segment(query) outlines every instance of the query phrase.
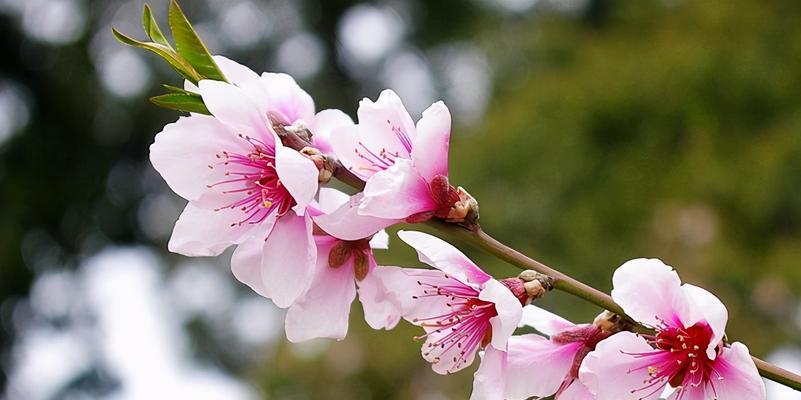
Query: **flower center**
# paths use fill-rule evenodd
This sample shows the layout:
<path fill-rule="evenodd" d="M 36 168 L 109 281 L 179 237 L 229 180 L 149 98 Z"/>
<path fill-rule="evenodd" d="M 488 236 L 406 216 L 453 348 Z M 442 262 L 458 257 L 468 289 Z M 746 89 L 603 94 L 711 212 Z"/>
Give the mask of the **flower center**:
<path fill-rule="evenodd" d="M 698 323 L 688 328 L 663 325 L 655 336 L 644 336 L 656 349 L 651 352 L 630 354 L 639 358 L 647 358 L 652 362 L 641 368 L 647 368 L 650 378 L 644 382 L 646 386 L 631 392 L 651 392 L 641 397 L 648 397 L 662 388 L 665 382 L 678 389 L 676 400 L 680 400 L 683 396 L 685 388 L 698 386 L 703 384 L 710 383 L 714 392 L 714 381 L 723 379 L 721 375 L 714 368 L 713 360 L 709 359 L 706 352 L 708 346 L 713 337 L 713 332 L 707 324 Z"/>
<path fill-rule="evenodd" d="M 423 353 L 427 357 L 432 354 L 445 354 L 455 347 L 460 350 L 452 357 L 453 365 L 448 371 L 455 371 L 462 367 L 470 354 L 475 352 L 481 346 L 485 346 L 491 341 L 491 326 L 489 320 L 498 315 L 494 304 L 478 298 L 479 291 L 452 278 L 445 274 L 445 280 L 436 284 L 418 281 L 423 294 L 411 296 L 415 299 L 438 297 L 443 299 L 448 311 L 440 315 L 423 318 L 417 318 L 413 321 L 430 330 L 426 334 L 415 338 L 420 339 L 432 336 L 426 345 L 428 349 Z M 437 355 L 433 362 L 441 361 Z"/>
<path fill-rule="evenodd" d="M 250 153 L 242 154 L 225 151 L 216 154 L 217 162 L 209 165 L 209 168 L 224 168 L 223 179 L 207 187 L 212 188 L 222 187 L 222 193 L 231 197 L 230 203 L 215 210 L 230 209 L 239 209 L 243 214 L 242 219 L 231 224 L 232 227 L 246 224 L 257 224 L 265 220 L 271 213 L 276 212 L 278 217 L 284 215 L 296 204 L 294 199 L 280 181 L 275 166 L 275 148 L 257 139 L 239 134 L 240 138 L 248 142 L 251 148 Z"/>

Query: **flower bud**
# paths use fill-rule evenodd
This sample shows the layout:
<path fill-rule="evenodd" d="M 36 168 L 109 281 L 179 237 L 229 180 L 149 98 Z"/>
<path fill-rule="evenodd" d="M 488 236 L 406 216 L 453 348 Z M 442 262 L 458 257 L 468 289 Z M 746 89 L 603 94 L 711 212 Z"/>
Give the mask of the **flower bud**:
<path fill-rule="evenodd" d="M 507 287 L 518 300 L 524 305 L 528 304 L 531 301 L 524 286 L 525 282 L 519 278 L 506 278 L 500 280 L 500 283 Z"/>
<path fill-rule="evenodd" d="M 544 295 L 544 294 L 553 289 L 553 278 L 547 275 L 531 270 L 525 270 L 518 275 L 518 278 L 524 282 L 524 288 L 531 302 L 532 301 L 538 299 Z"/>
<path fill-rule="evenodd" d="M 632 328 L 632 324 L 627 320 L 619 315 L 607 310 L 605 310 L 597 316 L 593 321 L 593 325 L 605 332 L 612 333 L 616 333 L 624 330 L 628 330 Z"/>
<path fill-rule="evenodd" d="M 333 160 L 329 157 L 323 154 L 316 148 L 307 146 L 300 150 L 299 152 L 314 162 L 315 166 L 319 170 L 318 182 L 322 184 L 328 183 L 333 176 L 333 174 L 335 167 Z"/>

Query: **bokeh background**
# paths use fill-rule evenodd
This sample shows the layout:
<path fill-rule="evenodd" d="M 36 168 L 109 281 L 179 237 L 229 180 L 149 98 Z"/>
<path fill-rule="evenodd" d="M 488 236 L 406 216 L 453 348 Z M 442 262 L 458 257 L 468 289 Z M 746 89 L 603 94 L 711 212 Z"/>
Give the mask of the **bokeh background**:
<path fill-rule="evenodd" d="M 642 256 L 658 257 L 677 268 L 684 280 L 709 288 L 730 307 L 729 338 L 747 342 L 753 353 L 801 371 L 801 13 L 798 0 L 709 1 L 521 0 L 383 1 L 185 0 L 182 5 L 213 52 L 234 58 L 256 70 L 291 72 L 315 98 L 319 109 L 335 107 L 354 115 L 358 100 L 388 87 L 398 91 L 415 117 L 431 102 L 443 98 L 454 113 L 451 164 L 452 178 L 480 200 L 483 226 L 491 233 L 532 256 L 607 291 L 612 271 L 625 260 Z M 175 74 L 153 55 L 117 44 L 111 34 L 111 26 L 140 38 L 142 1 L 0 0 L 0 396 L 6 400 L 71 399 L 464 399 L 469 395 L 472 369 L 446 378 L 434 374 L 420 358 L 415 328 L 403 324 L 391 332 L 369 330 L 355 306 L 347 340 L 289 344 L 283 337 L 282 312 L 238 283 L 228 271 L 229 254 L 209 259 L 189 259 L 166 252 L 166 242 L 184 202 L 169 190 L 147 161 L 148 146 L 161 127 L 178 116 L 147 103 L 161 83 L 180 83 Z M 556 292 L 542 304 L 576 321 L 590 320 L 600 310 Z M 461 248 L 498 277 L 516 274 L 512 268 L 462 244 Z M 418 265 L 411 251 L 395 240 L 391 252 L 377 256 L 387 264 Z M 798 394 L 771 386 L 770 399 L 799 399 Z M 165 27 L 166 0 L 150 2 Z"/>

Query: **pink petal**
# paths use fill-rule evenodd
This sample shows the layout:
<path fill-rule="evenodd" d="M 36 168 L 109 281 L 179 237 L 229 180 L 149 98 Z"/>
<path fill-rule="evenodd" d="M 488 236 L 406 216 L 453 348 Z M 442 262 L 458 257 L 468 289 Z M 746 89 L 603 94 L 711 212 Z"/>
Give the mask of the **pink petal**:
<path fill-rule="evenodd" d="M 356 289 L 352 259 L 336 269 L 328 266 L 328 255 L 334 242 L 319 247 L 314 279 L 306 294 L 299 298 L 287 311 L 285 326 L 287 339 L 292 342 L 300 342 L 316 338 L 331 338 L 339 340 L 344 339 L 347 333 L 349 316 L 351 304 L 356 295 Z"/>
<path fill-rule="evenodd" d="M 580 381 L 593 393 L 597 396 L 597 400 L 651 400 L 659 398 L 665 384 L 641 390 L 647 385 L 645 382 L 650 379 L 647 367 L 653 360 L 637 358 L 626 354 L 645 353 L 653 351 L 653 349 L 646 340 L 630 332 L 620 332 L 600 342 L 594 351 L 590 352 L 583 361 L 579 373 Z"/>
<path fill-rule="evenodd" d="M 283 308 L 290 306 L 300 296 L 307 290 L 314 275 L 314 268 L 317 256 L 317 249 L 312 234 L 312 224 L 310 216 L 301 217 L 288 213 L 277 220 L 273 229 L 263 244 L 263 254 L 261 266 L 264 289 L 276 305 Z"/>
<path fill-rule="evenodd" d="M 382 270 L 389 267 L 380 267 L 373 265 L 372 269 L 362 281 L 357 282 L 359 298 L 363 308 L 365 319 L 369 326 L 375 329 L 384 329 L 388 330 L 394 328 L 400 320 L 403 311 L 401 302 L 398 300 L 397 295 L 389 291 L 384 285 L 384 283 L 380 276 Z M 371 264 L 376 262 L 372 259 Z"/>
<path fill-rule="evenodd" d="M 573 364 L 574 359 L 581 345 L 580 343 L 573 343 L 565 345 L 559 345 L 536 334 L 519 335 L 509 338 L 507 356 L 506 397 L 516 399 L 527 399 L 531 397 L 546 397 L 554 394 L 566 378 Z"/>
<path fill-rule="evenodd" d="M 255 102 L 239 87 L 221 81 L 201 80 L 199 84 L 200 93 L 207 108 L 215 118 L 235 129 L 243 135 L 271 140 L 266 116 Z"/>
<path fill-rule="evenodd" d="M 378 232 L 384 228 L 399 222 L 398 220 L 373 217 L 359 214 L 359 206 L 363 198 L 363 193 L 359 193 L 353 196 L 337 209 L 333 212 L 313 217 L 316 224 L 327 233 L 335 237 L 345 240 L 357 240 L 368 237 Z M 320 207 L 328 208 L 322 204 L 322 188 L 321 191 Z"/>
<path fill-rule="evenodd" d="M 313 121 L 308 127 L 313 134 L 314 146 L 324 154 L 329 154 L 334 152 L 330 142 L 330 137 L 333 130 L 338 128 L 347 127 L 353 127 L 355 122 L 346 114 L 340 110 L 334 109 L 328 109 L 320 111 L 316 114 Z"/>
<path fill-rule="evenodd" d="M 363 135 L 362 140 L 368 139 L 364 143 L 370 145 L 375 144 L 377 150 L 383 148 L 392 153 L 397 153 L 403 158 L 409 158 L 409 151 L 414 140 L 415 132 L 414 122 L 400 99 L 394 91 L 388 89 L 381 92 L 375 103 L 366 98 L 361 101 L 357 113 L 360 126 L 367 128 L 367 135 Z M 378 141 L 370 141 L 371 136 L 375 136 Z M 382 132 L 379 139 L 377 132 Z"/>
<path fill-rule="evenodd" d="M 677 389 L 672 390 L 671 394 L 666 398 L 669 400 L 706 400 L 710 399 L 717 400 L 721 400 L 714 397 L 708 397 L 705 386 L 690 386 L 681 391 Z M 681 397 L 678 396 L 681 392 Z"/>
<path fill-rule="evenodd" d="M 398 237 L 417 251 L 420 261 L 440 270 L 464 283 L 475 285 L 476 287 L 489 281 L 491 277 L 474 264 L 470 259 L 453 246 L 439 238 L 422 232 L 410 231 L 398 231 Z M 512 293 L 504 287 L 507 293 Z"/>
<path fill-rule="evenodd" d="M 183 87 L 185 90 L 190 91 L 194 93 L 200 93 L 198 86 L 191 82 L 187 80 L 184 80 Z"/>
<path fill-rule="evenodd" d="M 212 117 L 203 115 L 193 115 L 189 117 L 181 117 L 177 122 L 166 125 L 162 131 L 156 135 L 154 143 L 150 147 L 150 160 L 154 167 L 177 194 L 188 200 L 195 200 L 210 189 L 206 186 L 224 179 L 225 168 L 208 168 L 219 160 L 215 156 L 223 151 L 248 153 L 249 150 L 245 142 L 238 138 L 233 130 Z"/>
<path fill-rule="evenodd" d="M 381 266 L 371 271 L 381 282 L 388 292 L 395 296 L 402 309 L 404 319 L 418 325 L 417 319 L 430 317 L 443 314 L 450 311 L 448 304 L 450 300 L 444 296 L 420 297 L 414 300 L 413 296 L 421 291 L 418 281 L 428 283 L 433 285 L 452 284 L 452 280 L 445 279 L 444 274 L 439 271 L 424 269 L 405 268 L 385 266 Z"/>
<path fill-rule="evenodd" d="M 505 387 L 507 366 L 506 365 L 506 353 L 489 346 L 483 354 L 480 366 L 474 375 L 473 388 L 470 400 L 505 400 Z"/>
<path fill-rule="evenodd" d="M 415 128 L 413 122 L 397 96 L 390 90 L 383 91 L 375 104 L 366 98 L 361 101 L 358 113 L 359 121 L 358 125 L 341 127 L 332 131 L 329 140 L 332 149 L 344 166 L 366 180 L 375 173 L 391 166 L 394 158 L 410 159 L 410 152 Z"/>
<path fill-rule="evenodd" d="M 492 332 L 491 345 L 500 350 L 506 350 L 506 343 L 517 328 L 522 316 L 522 306 L 520 302 L 512 293 L 508 288 L 496 280 L 490 279 L 484 283 L 484 287 L 479 294 L 479 299 L 494 303 L 498 315 L 490 319 L 490 323 L 492 327 Z"/>
<path fill-rule="evenodd" d="M 301 88 L 291 76 L 283 73 L 265 73 L 261 75 L 263 84 L 266 88 L 266 97 L 267 110 L 280 113 L 290 125 L 299 120 L 309 123 L 313 121 L 315 110 L 314 102 L 311 96 Z"/>
<path fill-rule="evenodd" d="M 559 397 L 559 400 L 595 400 L 596 398 L 580 381 L 576 380 L 568 386 L 561 394 Z"/>
<path fill-rule="evenodd" d="M 260 112 L 266 114 L 270 107 L 268 89 L 265 84 L 264 80 L 256 73 L 249 68 L 236 62 L 221 56 L 214 56 L 215 61 L 230 83 L 235 85 L 241 89 L 256 105 Z"/>
<path fill-rule="evenodd" d="M 295 200 L 297 204 L 293 209 L 298 215 L 304 215 L 306 207 L 314 198 L 318 189 L 318 180 L 319 172 L 314 164 L 314 162 L 292 149 L 288 148 L 276 143 L 276 171 L 282 183 L 286 188 Z"/>
<path fill-rule="evenodd" d="M 212 57 L 229 83 L 233 84 L 245 90 L 249 87 L 256 85 L 260 85 L 260 79 L 259 75 L 249 68 L 225 57 L 217 55 Z"/>
<path fill-rule="evenodd" d="M 364 199 L 360 207 L 360 214 L 389 219 L 404 219 L 411 215 L 425 211 L 435 210 L 437 206 L 432 198 L 428 183 L 424 180 L 412 166 L 411 161 L 399 158 L 392 167 L 375 174 L 367 181 L 364 191 Z"/>
<path fill-rule="evenodd" d="M 613 276 L 613 289 L 611 294 L 616 303 L 620 305 L 629 316 L 642 323 L 653 327 L 661 325 L 660 321 L 664 321 L 675 326 L 681 325 L 682 321 L 681 315 L 688 315 L 689 309 L 685 296 L 681 288 L 681 282 L 677 274 L 673 269 L 657 259 L 647 259 L 641 258 L 628 261 L 616 270 Z"/>
<path fill-rule="evenodd" d="M 318 203 L 320 211 L 327 213 L 331 213 L 335 211 L 350 200 L 350 196 L 340 190 L 328 187 L 320 187 L 318 195 Z"/>
<path fill-rule="evenodd" d="M 269 226 L 260 227 L 258 231 L 253 234 L 236 248 L 231 258 L 231 266 L 232 272 L 236 279 L 250 287 L 255 292 L 264 297 L 269 297 L 267 290 L 264 285 L 264 280 L 262 276 L 262 261 L 264 240 L 269 234 L 275 219 L 271 218 Z"/>
<path fill-rule="evenodd" d="M 389 246 L 389 236 L 386 231 L 382 229 L 373 236 L 369 242 L 370 247 L 373 249 L 381 249 L 386 250 Z"/>
<path fill-rule="evenodd" d="M 707 395 L 717 393 L 718 400 L 766 400 L 766 391 L 764 382 L 760 377 L 757 369 L 750 355 L 747 347 L 741 343 L 735 341 L 730 348 L 725 348 L 715 363 L 715 368 L 721 376 L 722 380 L 717 380 L 713 376 L 714 392 L 707 387 Z"/>
<path fill-rule="evenodd" d="M 541 308 L 532 305 L 523 306 L 523 312 L 521 320 L 521 325 L 529 326 L 546 335 L 551 336 L 576 326 L 575 324 L 559 316 Z"/>
<path fill-rule="evenodd" d="M 473 362 L 478 351 L 477 347 L 462 354 L 465 350 L 458 346 L 445 346 L 445 348 L 434 344 L 452 332 L 449 330 L 431 331 L 421 349 L 421 353 L 424 359 L 430 363 L 433 371 L 439 374 L 444 375 L 457 372 L 471 365 Z"/>
<path fill-rule="evenodd" d="M 705 321 L 713 331 L 714 335 L 707 349 L 707 354 L 710 359 L 714 359 L 717 353 L 716 348 L 723 338 L 725 334 L 725 330 L 728 318 L 728 312 L 724 304 L 715 295 L 704 289 L 690 284 L 683 284 L 682 289 L 688 301 L 690 308 L 694 315 L 691 321 L 685 321 L 685 326 L 691 326 L 700 321 Z"/>
<path fill-rule="evenodd" d="M 353 126 L 346 126 L 333 129 L 328 139 L 331 149 L 343 165 L 365 181 L 374 174 L 391 166 L 396 154 L 403 159 L 410 159 L 406 149 L 398 142 L 394 133 L 386 127 L 374 127 L 361 124 Z"/>
<path fill-rule="evenodd" d="M 186 207 L 176 223 L 167 248 L 173 252 L 188 256 L 215 256 L 220 254 L 229 246 L 240 242 L 250 231 L 255 225 L 246 224 L 231 226 L 235 222 L 241 220 L 241 212 L 237 209 L 228 208 L 217 211 L 200 208 L 190 202 Z M 272 222 L 268 219 L 259 224 L 266 226 Z"/>
<path fill-rule="evenodd" d="M 442 101 L 432 105 L 423 112 L 421 120 L 417 124 L 416 135 L 411 156 L 415 167 L 424 178 L 429 181 L 436 175 L 448 176 L 448 154 L 451 125 L 451 117 L 448 109 Z"/>

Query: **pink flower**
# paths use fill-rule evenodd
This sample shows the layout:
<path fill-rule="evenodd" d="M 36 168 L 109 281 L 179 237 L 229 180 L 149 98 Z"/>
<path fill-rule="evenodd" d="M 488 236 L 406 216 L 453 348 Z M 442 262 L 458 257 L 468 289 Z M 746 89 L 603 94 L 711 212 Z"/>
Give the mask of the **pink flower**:
<path fill-rule="evenodd" d="M 745 345 L 735 342 L 728 348 L 722 341 L 728 316 L 726 308 L 717 297 L 705 290 L 689 284 L 682 285 L 677 273 L 657 259 L 635 259 L 625 263 L 614 273 L 612 297 L 632 318 L 656 330 L 656 334 L 639 336 L 629 332 L 618 333 L 603 341 L 585 359 L 579 373 L 581 381 L 601 400 L 657 399 L 667 384 L 677 389 L 670 395 L 670 400 L 695 400 L 708 399 L 731 400 L 758 400 L 766 398 L 764 385 Z"/>
<path fill-rule="evenodd" d="M 361 101 L 358 112 L 359 123 L 355 126 L 336 129 L 332 132 L 330 139 L 331 146 L 343 165 L 366 182 L 362 197 L 356 198 L 337 213 L 316 219 L 317 223 L 325 230 L 335 236 L 346 239 L 361 237 L 399 221 L 420 222 L 435 217 L 454 220 L 464 219 L 469 211 L 469 202 L 475 202 L 465 191 L 448 184 L 448 154 L 451 120 L 447 107 L 441 102 L 435 103 L 423 112 L 422 117 L 416 125 L 396 94 L 390 90 L 384 90 L 375 103 L 366 98 Z"/>
<path fill-rule="evenodd" d="M 529 305 L 524 308 L 521 324 L 536 328 L 539 332 L 548 335 L 549 339 L 537 334 L 529 334 L 511 337 L 508 342 L 508 349 L 506 353 L 490 348 L 486 350 L 480 367 L 475 374 L 472 399 L 479 400 L 527 399 L 533 397 L 545 397 L 553 395 L 559 400 L 591 400 L 595 398 L 578 379 L 579 366 L 584 358 L 598 343 L 610 335 L 593 324 L 576 325 L 545 310 Z"/>
<path fill-rule="evenodd" d="M 392 329 L 399 321 L 401 312 L 400 305 L 395 296 L 388 292 L 375 271 L 377 266 L 372 249 L 387 249 L 389 236 L 382 229 L 374 237 L 351 241 L 340 240 L 321 232 L 315 235 L 318 252 L 316 271 L 309 290 L 288 309 L 285 327 L 288 339 L 293 342 L 298 342 L 322 337 L 340 340 L 346 336 L 351 305 L 358 292 L 367 323 L 374 329 Z M 348 196 L 334 189 L 320 188 L 319 205 L 322 212 L 333 210 L 348 200 Z"/>
<path fill-rule="evenodd" d="M 287 307 L 306 290 L 313 275 L 316 257 L 316 248 L 312 233 L 312 221 L 307 209 L 317 192 L 319 172 L 313 161 L 282 144 L 275 133 L 275 129 L 304 129 L 310 125 L 325 130 L 315 117 L 313 100 L 288 75 L 264 73 L 261 77 L 247 68 L 222 57 L 214 58 L 231 83 L 204 80 L 196 87 L 212 116 L 193 114 L 167 126 L 157 135 L 150 152 L 151 162 L 172 189 L 189 202 L 176 224 L 169 245 L 169 250 L 189 256 L 215 256 L 231 245 L 239 245 L 232 259 L 232 269 L 237 278 L 282 307 Z M 336 119 L 329 116 L 325 119 L 329 125 Z"/>
<path fill-rule="evenodd" d="M 522 315 L 522 303 L 506 285 L 493 279 L 454 247 L 438 238 L 421 232 L 401 231 L 397 234 L 405 242 L 416 249 L 421 261 L 434 267 L 437 271 L 431 270 L 389 267 L 381 268 L 381 277 L 387 288 L 395 293 L 403 304 L 404 319 L 423 327 L 426 333 L 418 338 L 426 338 L 422 348 L 423 358 L 432 363 L 433 371 L 442 374 L 453 373 L 471 365 L 480 347 L 491 347 L 505 352 L 507 341 L 517 327 Z"/>

